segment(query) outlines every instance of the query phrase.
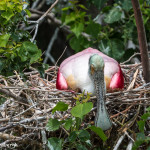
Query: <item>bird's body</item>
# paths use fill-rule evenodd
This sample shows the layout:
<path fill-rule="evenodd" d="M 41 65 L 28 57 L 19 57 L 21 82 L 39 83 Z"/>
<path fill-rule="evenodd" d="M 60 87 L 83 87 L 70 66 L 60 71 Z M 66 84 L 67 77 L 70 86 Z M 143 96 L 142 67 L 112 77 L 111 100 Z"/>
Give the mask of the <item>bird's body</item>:
<path fill-rule="evenodd" d="M 65 90 L 69 89 L 74 90 L 80 89 L 83 93 L 83 91 L 91 93 L 97 97 L 97 112 L 95 118 L 95 124 L 97 127 L 101 127 L 104 131 L 110 128 L 112 124 L 107 111 L 105 104 L 105 97 L 106 89 L 114 89 L 123 88 L 124 84 L 123 74 L 119 65 L 118 62 L 97 50 L 92 48 L 88 48 L 88 49 L 82 51 L 68 58 L 62 62 L 58 71 L 56 84 L 56 88 L 60 90 Z"/>
<path fill-rule="evenodd" d="M 91 55 L 96 54 L 100 55 L 104 59 L 105 65 L 104 72 L 106 88 L 108 89 L 112 89 L 123 88 L 124 84 L 124 80 L 123 77 L 122 72 L 119 65 L 117 61 L 109 57 L 96 49 L 88 48 L 68 58 L 61 63 L 63 64 L 61 64 L 58 72 L 56 85 L 57 89 L 62 90 L 70 89 L 73 90 L 79 89 L 83 92 L 84 90 L 89 92 L 93 94 L 95 94 L 95 88 L 93 82 L 92 82 L 88 72 L 89 70 L 89 59 Z"/>

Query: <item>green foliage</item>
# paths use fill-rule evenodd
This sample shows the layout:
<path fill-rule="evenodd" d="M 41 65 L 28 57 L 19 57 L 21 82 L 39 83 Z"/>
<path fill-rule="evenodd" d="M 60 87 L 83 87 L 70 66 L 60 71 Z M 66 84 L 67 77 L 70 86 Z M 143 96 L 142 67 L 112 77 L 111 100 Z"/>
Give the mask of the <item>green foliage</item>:
<path fill-rule="evenodd" d="M 62 150 L 62 145 L 63 141 L 64 140 L 54 137 L 48 139 L 48 144 L 47 145 L 50 150 Z"/>
<path fill-rule="evenodd" d="M 10 37 L 10 34 L 2 34 L 4 35 L 0 35 L 0 39 L 1 43 L 0 42 L 0 47 L 6 47 L 6 45 Z"/>
<path fill-rule="evenodd" d="M 108 0 L 90 0 L 91 3 L 95 5 L 98 9 L 101 9 L 105 4 Z"/>
<path fill-rule="evenodd" d="M 27 25 L 25 13 L 26 14 L 30 17 L 30 13 L 29 10 L 25 9 L 25 5 L 29 5 L 27 3 L 19 0 L 1 0 L 0 3 L 0 53 L 1 57 L 0 58 L 0 73 L 3 75 L 12 75 L 14 70 L 16 70 L 21 73 L 23 69 L 27 67 L 28 68 L 32 63 L 36 62 L 40 59 L 41 55 L 41 51 L 38 49 L 36 45 L 31 42 L 30 41 L 31 36 L 30 35 L 27 31 L 24 31 L 19 29 L 20 25 L 24 22 Z"/>
<path fill-rule="evenodd" d="M 6 100 L 6 98 L 1 96 L 0 97 L 0 105 L 4 103 Z"/>
<path fill-rule="evenodd" d="M 50 118 L 46 126 L 47 130 L 49 131 L 53 131 L 58 130 L 61 124 L 61 122 L 56 119 L 54 119 Z"/>
<path fill-rule="evenodd" d="M 123 42 L 124 41 L 120 41 L 122 40 L 116 38 L 112 38 L 111 42 L 110 40 L 101 40 L 99 45 L 99 49 L 101 49 L 101 50 L 106 52 L 104 53 L 108 55 L 111 56 L 117 60 L 118 60 L 124 55 L 125 51 L 123 51 L 125 48 Z M 119 50 L 119 54 L 118 52 Z"/>
<path fill-rule="evenodd" d="M 93 107 L 93 103 L 91 102 L 87 103 L 79 104 L 78 105 L 73 108 L 72 108 L 71 112 L 72 116 L 81 118 L 82 119 L 84 115 L 85 115 L 90 112 Z"/>
<path fill-rule="evenodd" d="M 29 63 L 32 64 L 33 63 L 40 58 L 41 54 L 41 52 L 37 47 L 36 45 L 28 41 L 24 42 L 23 42 L 19 50 L 18 49 L 18 54 L 21 59 L 22 62 L 25 62 L 29 60 Z"/>
<path fill-rule="evenodd" d="M 98 127 L 92 126 L 89 128 L 94 132 L 104 141 L 108 140 L 107 139 L 107 138 L 102 129 Z"/>
<path fill-rule="evenodd" d="M 53 109 L 52 113 L 54 113 L 56 111 L 66 111 L 68 108 L 68 104 L 66 104 L 63 102 L 58 102 L 57 104 Z"/>
<path fill-rule="evenodd" d="M 138 121 L 138 125 L 139 129 L 140 132 L 136 134 L 136 140 L 134 144 L 133 149 L 134 150 L 139 149 L 137 148 L 143 144 L 143 143 L 147 143 L 148 146 L 150 143 L 150 137 L 145 135 L 144 130 L 145 125 L 148 118 L 149 116 L 150 118 L 150 107 L 148 107 L 147 110 L 147 112 L 141 116 L 141 119 L 142 120 Z"/>
<path fill-rule="evenodd" d="M 125 15 L 124 17 L 124 12 L 120 6 L 118 5 L 116 6 L 114 6 L 105 17 L 104 21 L 109 24 L 111 24 L 121 20 L 122 19 L 124 19 Z"/>
<path fill-rule="evenodd" d="M 132 8 L 132 4 L 130 0 L 115 1 L 113 5 L 109 6 L 107 3 L 108 0 L 89 0 L 86 6 L 82 6 L 78 1 L 69 0 L 68 6 L 62 9 L 62 19 L 63 25 L 68 25 L 72 32 L 68 37 L 70 45 L 76 52 L 82 51 L 84 49 L 90 47 L 96 48 L 108 55 L 118 60 L 119 61 L 123 61 L 129 58 L 131 56 L 128 53 L 133 54 L 137 49 L 132 49 L 127 47 L 128 41 L 131 40 L 136 46 L 138 43 L 137 30 L 136 28 L 133 10 Z M 148 2 L 141 0 L 140 5 L 141 3 L 141 8 L 143 16 L 143 20 L 145 25 L 147 36 L 150 32 L 149 24 L 150 22 L 150 10 L 148 6 Z M 87 13 L 89 9 L 90 4 L 94 4 L 99 10 L 100 14 L 94 19 Z M 149 42 L 149 37 L 147 37 L 147 38 Z M 129 52 L 127 53 L 125 51 L 125 50 Z M 101 17 L 101 20 L 98 18 Z"/>
<path fill-rule="evenodd" d="M 83 93 L 73 98 L 76 99 L 76 106 L 73 107 L 70 111 L 72 116 L 69 118 L 65 120 L 60 121 L 56 119 L 49 119 L 48 124 L 47 122 L 46 129 L 49 131 L 55 131 L 62 127 L 68 132 L 67 136 L 65 139 L 61 138 L 52 137 L 48 139 L 48 148 L 51 149 L 55 149 L 53 150 L 66 148 L 73 149 L 83 149 L 87 150 L 91 148 L 92 146 L 91 140 L 91 136 L 89 132 L 89 130 L 93 131 L 104 141 L 108 140 L 107 139 L 106 135 L 104 133 L 101 128 L 98 128 L 94 126 L 89 125 L 83 128 L 82 124 L 85 116 L 86 115 L 90 112 L 93 106 L 92 102 L 88 102 L 90 98 L 90 93 L 86 93 L 88 94 L 86 96 L 84 91 Z M 66 110 L 68 109 L 68 105 L 63 102 L 58 102 L 58 104 L 54 107 L 52 112 L 61 111 L 61 112 Z M 57 147 L 54 146 L 58 145 L 57 146 Z"/>

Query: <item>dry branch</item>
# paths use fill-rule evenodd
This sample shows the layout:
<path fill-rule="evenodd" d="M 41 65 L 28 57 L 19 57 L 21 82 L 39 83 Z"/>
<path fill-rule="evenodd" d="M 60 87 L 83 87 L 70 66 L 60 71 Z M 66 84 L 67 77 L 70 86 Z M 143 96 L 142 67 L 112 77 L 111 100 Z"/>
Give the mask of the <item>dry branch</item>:
<path fill-rule="evenodd" d="M 79 93 L 74 93 L 67 91 L 59 91 L 55 89 L 57 66 L 52 66 L 44 72 L 47 79 L 48 80 L 40 78 L 37 71 L 28 72 L 24 73 L 28 76 L 26 87 L 22 86 L 26 83 L 19 84 L 23 81 L 20 76 L 16 75 L 8 78 L 6 80 L 0 79 L 1 88 L 2 92 L 9 95 L 6 100 L 5 103 L 0 106 L 0 128 L 1 136 L 3 140 L 0 145 L 4 147 L 9 143 L 15 142 L 19 145 L 19 142 L 24 140 L 22 135 L 26 135 L 25 138 L 29 135 L 32 141 L 35 137 L 30 135 L 39 135 L 44 134 L 41 136 L 36 136 L 40 144 L 44 146 L 45 141 L 42 141 L 42 137 L 45 139 L 54 136 L 55 132 L 50 134 L 45 129 L 46 124 L 49 118 L 57 118 L 61 121 L 70 117 L 70 111 L 62 112 L 64 113 L 59 112 L 52 115 L 52 110 L 56 104 L 60 101 L 62 101 L 68 104 L 70 109 L 75 103 L 74 97 Z M 125 76 L 125 88 L 121 91 L 112 92 L 106 94 L 106 104 L 110 115 L 114 125 L 112 129 L 114 128 L 117 136 L 112 138 L 111 137 L 107 140 L 113 141 L 111 146 L 115 148 L 120 146 L 120 144 L 123 144 L 125 139 L 121 136 L 125 134 L 128 138 L 128 147 L 132 147 L 131 137 L 135 140 L 132 136 L 133 132 L 138 132 L 136 122 L 143 113 L 144 106 L 150 106 L 150 98 L 149 94 L 150 88 L 150 83 L 145 83 L 141 74 L 142 70 L 141 64 L 136 65 L 122 65 Z M 94 115 L 96 110 L 95 106 L 90 113 L 85 118 L 83 126 L 90 124 L 94 121 Z M 65 138 L 69 133 L 62 126 L 60 130 L 62 138 Z M 26 103 L 26 104 L 21 101 L 25 96 L 28 100 L 32 99 L 32 103 Z M 89 100 L 95 103 L 96 101 L 96 97 L 94 96 Z M 9 138 L 5 139 L 3 137 L 9 137 L 9 135 L 14 135 Z M 110 134 L 115 134 L 110 129 Z M 129 85 L 132 85 L 130 89 L 128 90 Z M 19 94 L 19 99 L 15 97 Z M 44 130 L 47 134 L 45 136 Z M 119 138 L 123 140 L 121 142 Z M 134 84 L 131 83 L 134 81 Z M 118 146 L 115 144 L 118 143 Z M 147 128 L 147 126 L 144 127 Z"/>

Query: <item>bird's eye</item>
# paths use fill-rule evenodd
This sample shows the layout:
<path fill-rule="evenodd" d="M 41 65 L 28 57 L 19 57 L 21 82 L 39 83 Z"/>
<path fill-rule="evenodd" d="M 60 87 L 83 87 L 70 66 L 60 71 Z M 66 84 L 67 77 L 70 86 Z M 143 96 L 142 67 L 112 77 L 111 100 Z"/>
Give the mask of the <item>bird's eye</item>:
<path fill-rule="evenodd" d="M 91 74 L 93 75 L 95 71 L 94 67 L 95 66 L 91 65 Z"/>

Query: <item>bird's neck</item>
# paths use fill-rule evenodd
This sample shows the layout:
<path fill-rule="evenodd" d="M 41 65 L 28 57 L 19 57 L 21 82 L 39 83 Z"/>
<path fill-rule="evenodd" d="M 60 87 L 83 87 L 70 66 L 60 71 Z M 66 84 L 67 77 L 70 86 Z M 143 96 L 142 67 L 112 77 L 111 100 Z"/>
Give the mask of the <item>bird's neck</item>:
<path fill-rule="evenodd" d="M 110 128 L 112 124 L 107 111 L 106 109 L 105 102 L 105 86 L 104 79 L 102 79 L 98 82 L 100 83 L 97 83 L 96 89 L 97 105 L 97 111 L 95 119 L 95 126 L 102 128 L 104 130 L 106 130 Z"/>

